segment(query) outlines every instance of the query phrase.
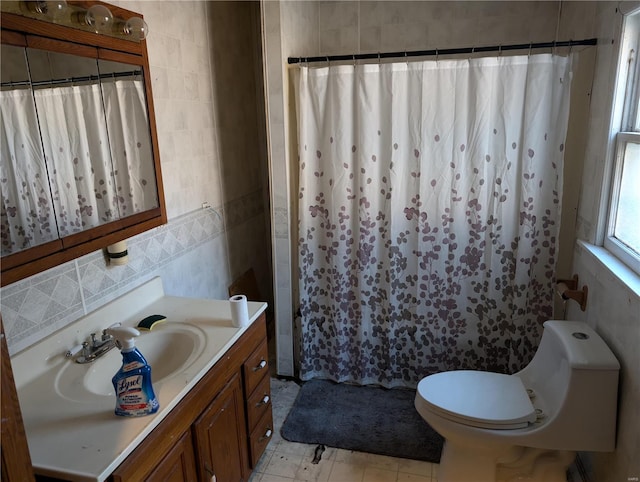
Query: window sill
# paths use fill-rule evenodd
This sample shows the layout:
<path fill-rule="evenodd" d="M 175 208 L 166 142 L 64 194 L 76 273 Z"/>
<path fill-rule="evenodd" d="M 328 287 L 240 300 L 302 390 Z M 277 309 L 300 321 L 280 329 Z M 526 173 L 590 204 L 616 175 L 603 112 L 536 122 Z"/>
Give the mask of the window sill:
<path fill-rule="evenodd" d="M 638 297 L 640 297 L 640 276 L 628 267 L 603 247 L 597 246 L 578 240 L 577 243 L 584 251 L 588 253 L 602 265 L 602 267 L 609 271 L 628 289 Z"/>

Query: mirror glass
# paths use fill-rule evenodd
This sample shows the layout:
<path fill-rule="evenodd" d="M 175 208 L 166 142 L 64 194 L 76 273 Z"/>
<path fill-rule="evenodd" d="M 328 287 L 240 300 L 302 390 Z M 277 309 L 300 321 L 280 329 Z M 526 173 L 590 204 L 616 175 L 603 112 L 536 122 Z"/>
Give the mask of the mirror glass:
<path fill-rule="evenodd" d="M 151 137 L 148 116 L 143 72 L 140 66 L 110 61 L 100 59 L 99 68 L 113 167 L 117 206 L 120 218 L 158 207 L 159 203 L 157 192 Z"/>
<path fill-rule="evenodd" d="M 2 45 L 2 157 L 0 170 L 2 191 L 2 256 L 159 207 L 158 195 L 143 70 L 140 65 L 103 60 L 51 51 Z"/>
<path fill-rule="evenodd" d="M 0 235 L 2 256 L 40 245 L 58 238 L 52 198 L 42 147 L 26 58 L 25 48 L 2 44 L 1 50 L 0 131 Z"/>
<path fill-rule="evenodd" d="M 27 55 L 42 142 L 47 166 L 59 236 L 64 237 L 119 218 L 107 127 L 102 101 L 97 60 L 79 56 L 28 48 Z"/>

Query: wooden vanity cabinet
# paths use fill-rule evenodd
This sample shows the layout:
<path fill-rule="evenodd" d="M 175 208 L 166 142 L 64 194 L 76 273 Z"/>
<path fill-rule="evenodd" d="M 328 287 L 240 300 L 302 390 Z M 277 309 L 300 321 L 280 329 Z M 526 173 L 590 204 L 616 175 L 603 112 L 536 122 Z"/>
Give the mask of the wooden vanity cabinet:
<path fill-rule="evenodd" d="M 243 364 L 244 383 L 247 418 L 247 430 L 249 435 L 250 457 L 251 468 L 255 468 L 273 433 L 273 425 L 271 400 L 267 342 L 266 337 Z"/>
<path fill-rule="evenodd" d="M 244 402 L 240 374 L 236 374 L 232 378 L 204 412 L 193 425 L 193 430 L 196 446 L 199 472 L 202 476 L 200 480 L 212 480 L 228 482 L 242 482 L 248 479 L 246 471 L 247 464 L 246 433 L 244 426 Z"/>
<path fill-rule="evenodd" d="M 120 466 L 113 473 L 109 480 L 116 482 L 149 481 L 167 481 L 246 482 L 269 441 L 273 430 L 269 383 L 265 317 L 264 312 L 242 336 Z"/>
<path fill-rule="evenodd" d="M 180 482 L 193 481 L 197 480 L 196 465 L 193 448 L 191 434 L 187 431 L 162 459 L 151 472 L 148 476 L 144 478 L 144 482 Z"/>

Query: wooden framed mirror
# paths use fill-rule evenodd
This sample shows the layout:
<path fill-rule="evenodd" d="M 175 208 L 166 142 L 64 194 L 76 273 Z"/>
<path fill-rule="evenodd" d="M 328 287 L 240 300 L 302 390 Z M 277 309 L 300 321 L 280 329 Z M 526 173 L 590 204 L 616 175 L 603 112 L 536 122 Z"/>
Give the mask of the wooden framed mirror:
<path fill-rule="evenodd" d="M 0 150 L 0 233 L 2 286 L 32 275 L 165 223 L 166 216 L 149 68 L 145 40 L 129 39 L 120 27 L 128 19 L 141 16 L 133 12 L 100 2 L 68 2 L 65 24 L 55 22 L 34 10 L 34 3 L 3 1 L 1 21 L 2 67 Z M 85 10 L 94 5 L 107 6 L 120 23 L 110 33 L 96 33 L 82 21 Z"/>

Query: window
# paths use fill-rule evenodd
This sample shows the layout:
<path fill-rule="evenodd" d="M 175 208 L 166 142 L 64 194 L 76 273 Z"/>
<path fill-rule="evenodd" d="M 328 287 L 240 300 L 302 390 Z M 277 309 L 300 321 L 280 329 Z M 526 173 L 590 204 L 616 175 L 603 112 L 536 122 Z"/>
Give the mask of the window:
<path fill-rule="evenodd" d="M 640 50 L 640 12 L 626 18 L 618 82 L 618 88 L 623 95 L 619 131 L 616 135 L 616 152 L 614 162 L 614 171 L 608 220 L 607 231 L 604 242 L 605 248 L 634 270 L 640 274 L 640 62 L 638 58 Z"/>

